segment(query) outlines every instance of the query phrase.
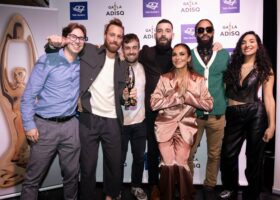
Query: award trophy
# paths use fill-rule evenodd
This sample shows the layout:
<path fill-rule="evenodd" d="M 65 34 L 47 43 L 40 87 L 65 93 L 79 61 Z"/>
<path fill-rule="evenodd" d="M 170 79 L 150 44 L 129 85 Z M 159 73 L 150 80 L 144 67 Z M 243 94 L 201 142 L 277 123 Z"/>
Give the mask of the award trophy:
<path fill-rule="evenodd" d="M 135 83 L 135 76 L 132 66 L 129 66 L 127 69 L 125 77 L 126 86 L 128 89 L 128 94 L 130 94 L 131 89 L 134 87 Z M 124 107 L 125 105 L 125 110 L 128 110 L 129 108 L 129 106 L 135 106 L 137 103 L 136 99 L 132 98 L 129 97 L 125 102 Z"/>

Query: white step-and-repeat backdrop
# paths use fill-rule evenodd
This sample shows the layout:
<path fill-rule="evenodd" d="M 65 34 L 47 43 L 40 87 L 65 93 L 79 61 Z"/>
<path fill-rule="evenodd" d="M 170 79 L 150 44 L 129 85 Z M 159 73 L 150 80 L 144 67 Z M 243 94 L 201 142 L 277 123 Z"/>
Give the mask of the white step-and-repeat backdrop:
<path fill-rule="evenodd" d="M 201 19 L 208 18 L 213 22 L 215 30 L 214 40 L 219 42 L 230 52 L 231 52 L 241 34 L 249 30 L 255 30 L 262 38 L 263 18 L 263 0 L 213 0 L 209 1 L 203 0 L 178 0 L 174 1 L 166 0 L 140 0 L 136 1 L 126 0 L 111 0 L 101 1 L 97 0 L 85 1 L 73 1 L 69 2 L 56 0 L 50 0 L 50 6 L 59 10 L 58 17 L 58 23 L 61 28 L 71 21 L 75 21 L 86 25 L 90 42 L 96 44 L 103 44 L 104 40 L 104 26 L 111 19 L 115 17 L 121 19 L 125 27 L 125 33 L 136 33 L 140 40 L 141 46 L 146 45 L 155 46 L 155 40 L 154 36 L 156 23 L 163 18 L 169 19 L 173 23 L 175 36 L 172 45 L 181 42 L 189 44 L 191 48 L 196 46 L 196 40 L 194 36 L 194 25 Z M 206 143 L 204 138 L 196 155 L 194 184 L 202 184 L 205 174 L 206 152 Z M 248 184 L 244 175 L 245 160 L 244 157 L 244 147 L 240 159 L 240 185 Z M 125 174 L 124 181 L 129 183 L 130 179 L 131 154 L 129 153 L 125 170 Z M 100 154 L 97 172 L 97 180 L 102 182 L 102 154 Z M 143 181 L 147 183 L 147 168 L 145 167 Z"/>
<path fill-rule="evenodd" d="M 255 30 L 262 38 L 263 18 L 263 0 L 178 0 L 174 1 L 166 0 L 108 0 L 104 1 L 96 0 L 76 0 L 70 1 L 50 0 L 50 9 L 0 5 L 1 18 L 0 29 L 1 76 L 0 109 L 1 144 L 0 149 L 0 199 L 2 199 L 19 194 L 25 169 L 26 159 L 28 155 L 28 147 L 23 143 L 18 122 L 19 117 L 16 100 L 20 98 L 22 92 L 20 88 L 16 88 L 13 78 L 14 68 L 19 67 L 26 73 L 26 82 L 35 59 L 44 52 L 43 47 L 46 41 L 46 37 L 51 34 L 61 34 L 61 29 L 71 21 L 84 24 L 88 30 L 89 42 L 96 44 L 103 44 L 104 25 L 111 19 L 115 17 L 120 18 L 124 24 L 126 33 L 136 33 L 140 39 L 141 45 L 156 45 L 154 36 L 156 23 L 163 18 L 169 19 L 173 23 L 175 36 L 172 45 L 181 42 L 188 43 L 192 48 L 196 46 L 196 41 L 194 35 L 194 26 L 199 19 L 208 18 L 214 23 L 215 33 L 214 40 L 220 42 L 230 53 L 241 34 L 249 30 Z M 194 184 L 202 184 L 205 174 L 206 152 L 205 137 L 199 148 L 195 161 L 195 171 Z M 56 158 L 42 187 L 46 189 L 61 186 L 60 169 Z M 240 159 L 240 184 L 245 186 L 246 180 L 244 173 L 244 147 Z M 124 182 L 130 182 L 131 167 L 131 155 L 129 151 L 126 164 Z M 97 181 L 102 182 L 102 155 L 100 151 L 97 173 Z M 15 37 L 18 25 L 25 33 L 22 38 Z M 143 176 L 143 182 L 147 182 L 147 166 L 145 162 L 145 170 Z M 275 185 L 280 184 L 275 181 Z"/>

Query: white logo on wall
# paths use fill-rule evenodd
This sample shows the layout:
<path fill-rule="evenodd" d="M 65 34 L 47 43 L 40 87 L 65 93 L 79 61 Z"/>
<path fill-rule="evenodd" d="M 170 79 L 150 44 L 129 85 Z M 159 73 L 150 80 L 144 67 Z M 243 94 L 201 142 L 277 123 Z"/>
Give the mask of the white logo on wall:
<path fill-rule="evenodd" d="M 237 0 L 224 0 L 224 2 L 223 0 L 224 4 L 232 6 L 237 3 Z"/>
<path fill-rule="evenodd" d="M 185 29 L 184 33 L 189 35 L 194 36 L 195 35 L 195 31 L 194 28 L 190 27 L 189 27 Z"/>
<path fill-rule="evenodd" d="M 182 24 L 181 27 L 181 42 L 186 43 L 195 43 L 197 42 L 195 36 L 195 24 Z"/>
<path fill-rule="evenodd" d="M 73 10 L 79 13 L 81 13 L 85 10 L 85 6 L 79 5 L 75 5 L 77 6 L 73 7 Z"/>
<path fill-rule="evenodd" d="M 87 20 L 88 18 L 87 6 L 87 2 L 70 2 L 70 20 Z"/>
<path fill-rule="evenodd" d="M 158 3 L 156 2 L 150 2 L 146 4 L 146 7 L 153 10 L 156 10 L 158 6 Z"/>

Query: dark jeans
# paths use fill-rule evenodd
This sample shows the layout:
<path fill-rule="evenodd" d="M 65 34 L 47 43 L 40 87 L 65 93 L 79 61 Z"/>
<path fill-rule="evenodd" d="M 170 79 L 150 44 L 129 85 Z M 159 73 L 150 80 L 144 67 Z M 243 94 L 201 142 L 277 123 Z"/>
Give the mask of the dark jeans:
<path fill-rule="evenodd" d="M 134 187 L 140 187 L 142 182 L 143 173 L 144 165 L 144 156 L 146 144 L 146 125 L 145 121 L 142 122 L 137 124 L 129 125 L 124 126 L 122 132 L 122 165 L 123 167 L 126 159 L 126 158 L 128 147 L 129 140 L 131 145 L 131 150 L 133 157 L 132 167 L 131 178 L 131 185 Z M 123 176 L 122 179 L 120 180 L 123 180 Z"/>
<path fill-rule="evenodd" d="M 226 124 L 221 156 L 221 175 L 223 186 L 227 189 L 236 191 L 238 188 L 238 172 L 239 168 L 238 157 L 244 140 L 246 139 L 246 156 L 247 164 L 245 174 L 248 182 L 248 186 L 243 193 L 244 199 L 248 199 L 253 200 L 258 198 L 261 190 L 261 183 L 263 162 L 264 148 L 265 144 L 262 139 L 262 138 L 267 127 L 267 118 L 264 106 L 261 102 L 256 102 L 254 103 L 227 107 L 226 114 Z"/>
<path fill-rule="evenodd" d="M 89 200 L 96 199 L 95 195 L 96 175 L 97 160 L 98 156 L 99 144 L 101 143 L 102 147 L 103 157 L 103 188 L 105 194 L 110 196 L 114 198 L 119 195 L 121 184 L 121 134 L 120 125 L 118 119 L 108 118 L 99 116 L 89 113 L 81 113 L 79 118 L 80 120 L 80 129 L 81 151 L 80 161 L 81 167 L 81 186 L 80 184 L 81 198 L 79 199 L 85 200 Z"/>
<path fill-rule="evenodd" d="M 157 114 L 159 113 L 150 111 L 146 113 L 147 136 L 148 144 L 148 150 L 147 154 L 148 162 L 148 180 L 150 185 L 158 185 L 159 181 L 159 165 L 160 155 L 158 147 L 158 144 L 155 135 L 154 128 L 155 120 L 157 116 Z"/>

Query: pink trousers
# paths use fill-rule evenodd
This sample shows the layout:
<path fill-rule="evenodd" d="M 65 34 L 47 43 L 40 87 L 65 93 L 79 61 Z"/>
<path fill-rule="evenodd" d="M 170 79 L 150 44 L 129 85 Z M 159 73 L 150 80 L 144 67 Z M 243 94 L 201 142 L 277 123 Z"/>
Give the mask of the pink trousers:
<path fill-rule="evenodd" d="M 169 141 L 165 142 L 158 143 L 161 156 L 161 161 L 160 184 L 160 200 L 170 200 L 174 199 L 175 189 L 178 188 L 180 197 L 180 200 L 193 200 L 195 192 L 192 182 L 192 177 L 189 170 L 188 163 L 188 159 L 190 152 L 191 146 L 183 140 L 182 136 L 177 131 Z"/>

